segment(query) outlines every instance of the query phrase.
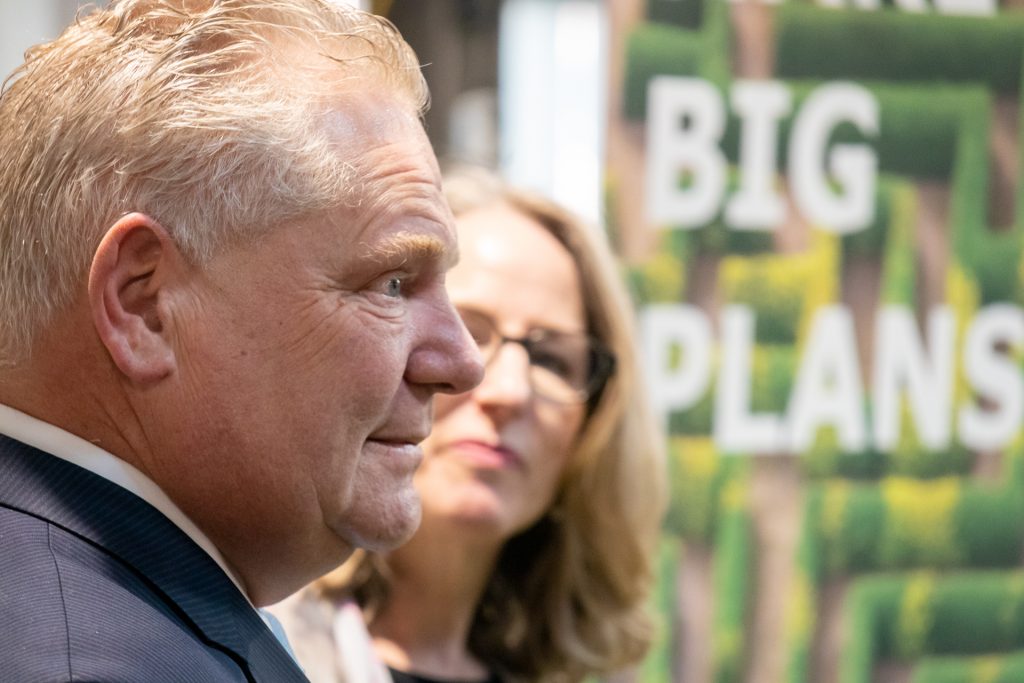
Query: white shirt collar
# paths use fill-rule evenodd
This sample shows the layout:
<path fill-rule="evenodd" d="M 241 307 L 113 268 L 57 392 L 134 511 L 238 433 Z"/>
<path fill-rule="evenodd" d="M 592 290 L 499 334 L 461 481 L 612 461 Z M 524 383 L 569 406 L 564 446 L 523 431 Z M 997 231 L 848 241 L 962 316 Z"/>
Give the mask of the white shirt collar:
<path fill-rule="evenodd" d="M 153 481 L 132 465 L 95 445 L 54 425 L 40 420 L 8 406 L 0 404 L 0 433 L 81 467 L 133 493 L 153 506 L 178 527 L 208 554 L 221 568 L 247 599 L 247 594 L 239 577 L 232 571 L 224 558 L 213 543 Z"/>

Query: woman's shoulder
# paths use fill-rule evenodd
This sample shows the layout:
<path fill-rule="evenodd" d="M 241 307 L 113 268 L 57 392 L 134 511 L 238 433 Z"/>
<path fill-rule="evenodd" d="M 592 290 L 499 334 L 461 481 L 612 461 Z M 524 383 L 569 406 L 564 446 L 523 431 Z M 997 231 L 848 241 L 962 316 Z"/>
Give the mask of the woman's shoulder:
<path fill-rule="evenodd" d="M 337 671 L 333 630 L 333 616 L 334 606 L 328 601 L 321 598 L 317 592 L 307 588 L 274 605 L 267 608 L 281 623 L 298 662 L 312 683 L 340 683 L 345 680 Z"/>
<path fill-rule="evenodd" d="M 427 677 L 418 675 L 389 668 L 389 672 L 394 682 L 395 683 L 502 683 L 501 679 L 494 673 L 490 674 L 487 679 L 479 681 L 470 681 L 463 679 L 450 679 Z"/>
<path fill-rule="evenodd" d="M 392 683 L 386 668 L 376 657 L 359 606 L 353 601 L 335 602 L 324 597 L 316 590 L 308 588 L 267 609 L 282 623 L 297 660 L 312 683 Z"/>
<path fill-rule="evenodd" d="M 293 633 L 301 634 L 304 639 L 315 633 L 330 638 L 335 607 L 331 602 L 320 597 L 317 592 L 307 588 L 265 609 L 279 619 L 290 639 Z"/>

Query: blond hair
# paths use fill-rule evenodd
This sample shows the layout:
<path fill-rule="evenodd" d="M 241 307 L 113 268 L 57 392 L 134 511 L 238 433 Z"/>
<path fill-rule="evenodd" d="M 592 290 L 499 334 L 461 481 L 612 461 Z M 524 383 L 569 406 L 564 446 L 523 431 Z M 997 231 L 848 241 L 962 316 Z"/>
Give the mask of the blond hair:
<path fill-rule="evenodd" d="M 0 99 L 0 308 L 0 363 L 27 358 L 35 338 L 56 312 L 69 305 L 82 290 L 92 254 L 106 230 L 120 216 L 137 210 L 161 222 L 189 260 L 200 264 L 228 244 L 251 238 L 280 223 L 359 201 L 361 191 L 349 158 L 332 143 L 323 120 L 340 94 L 371 80 L 422 113 L 428 94 L 414 54 L 387 20 L 324 0 L 123 0 L 82 16 L 55 40 L 29 49 L 24 62 L 6 81 Z"/>
<path fill-rule="evenodd" d="M 589 331 L 611 348 L 617 356 L 616 371 L 589 407 L 552 509 L 539 522 L 507 542 L 475 614 L 469 637 L 469 650 L 482 662 L 509 681 L 577 681 L 591 674 L 609 673 L 640 660 L 650 644 L 651 627 L 645 604 L 651 587 L 655 545 L 666 500 L 662 451 L 639 385 L 628 299 L 609 249 L 599 235 L 557 205 L 532 194 L 509 188 L 488 173 L 464 172 L 446 177 L 444 189 L 455 214 L 502 202 L 545 226 L 572 254 L 579 272 Z M 353 596 L 362 605 L 370 620 L 386 599 L 389 576 L 385 558 L 361 552 L 357 557 L 316 585 L 329 598 Z"/>

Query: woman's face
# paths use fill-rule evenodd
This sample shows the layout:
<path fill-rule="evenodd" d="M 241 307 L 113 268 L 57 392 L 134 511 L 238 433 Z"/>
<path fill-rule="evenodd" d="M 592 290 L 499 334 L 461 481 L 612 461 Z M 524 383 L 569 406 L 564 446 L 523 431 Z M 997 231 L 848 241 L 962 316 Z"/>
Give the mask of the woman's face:
<path fill-rule="evenodd" d="M 465 394 L 436 396 L 434 429 L 425 444 L 425 458 L 414 480 L 423 502 L 424 526 L 442 520 L 459 524 L 463 531 L 474 529 L 493 539 L 502 541 L 535 523 L 550 506 L 586 409 L 583 404 L 559 404 L 532 391 L 527 352 L 520 344 L 504 343 L 486 368 L 483 382 L 474 390 Z M 499 203 L 467 212 L 457 218 L 461 260 L 448 276 L 448 290 L 456 307 L 482 318 L 490 317 L 499 334 L 519 339 L 539 330 L 574 333 L 587 331 L 577 270 L 569 252 L 541 225 L 510 207 Z"/>

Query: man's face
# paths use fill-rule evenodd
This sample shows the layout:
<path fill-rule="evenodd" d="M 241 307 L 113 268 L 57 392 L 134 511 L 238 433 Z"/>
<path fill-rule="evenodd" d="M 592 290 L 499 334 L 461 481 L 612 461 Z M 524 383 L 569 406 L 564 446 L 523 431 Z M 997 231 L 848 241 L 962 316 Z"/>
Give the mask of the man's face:
<path fill-rule="evenodd" d="M 477 384 L 482 374 L 479 358 L 447 297 L 443 280 L 456 255 L 453 221 L 441 194 L 436 163 L 416 115 L 405 107 L 357 101 L 335 116 L 331 129 L 339 149 L 353 156 L 367 189 L 356 208 L 276 228 L 253 245 L 230 250 L 194 274 L 195 282 L 175 323 L 179 361 L 173 400 L 179 411 L 177 443 L 184 450 L 173 470 L 161 473 L 160 482 L 204 530 L 244 576 L 247 563 L 320 562 L 320 573 L 342 560 L 351 545 L 385 550 L 408 538 L 418 523 L 421 509 L 411 479 L 422 457 L 419 445 L 431 429 L 431 397 L 437 392 L 462 392 Z M 295 560 L 273 556 L 289 552 Z"/>

